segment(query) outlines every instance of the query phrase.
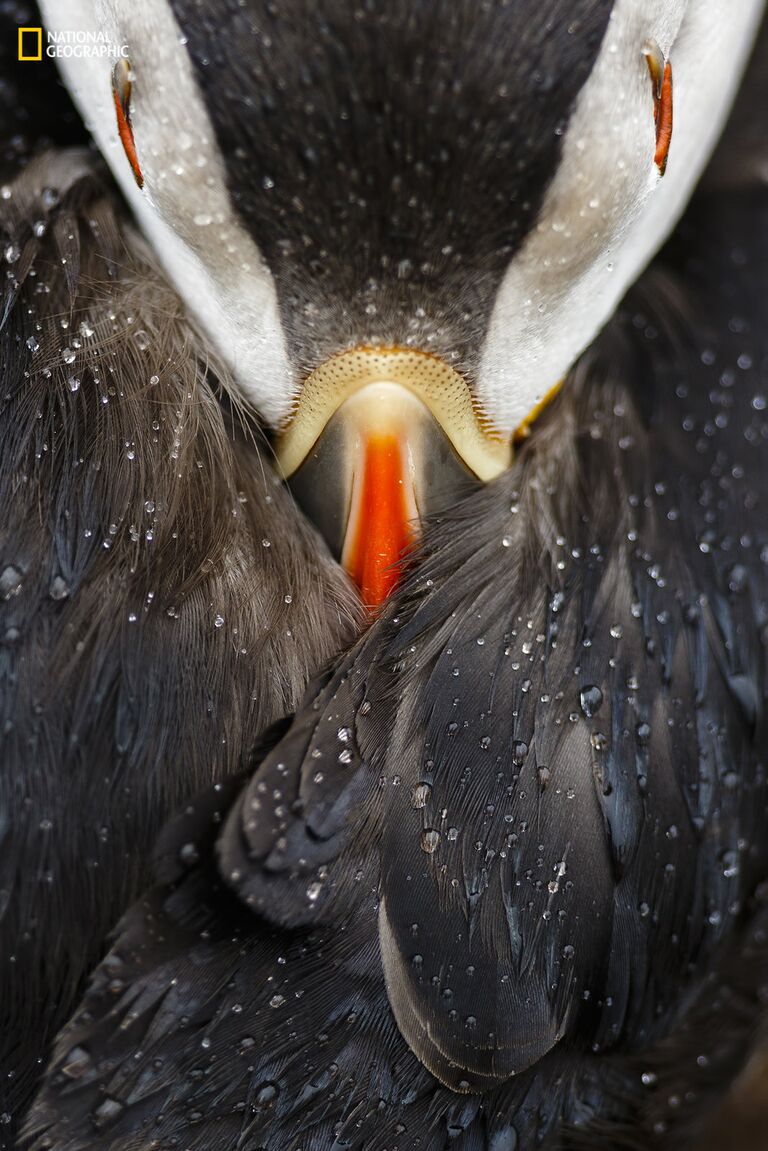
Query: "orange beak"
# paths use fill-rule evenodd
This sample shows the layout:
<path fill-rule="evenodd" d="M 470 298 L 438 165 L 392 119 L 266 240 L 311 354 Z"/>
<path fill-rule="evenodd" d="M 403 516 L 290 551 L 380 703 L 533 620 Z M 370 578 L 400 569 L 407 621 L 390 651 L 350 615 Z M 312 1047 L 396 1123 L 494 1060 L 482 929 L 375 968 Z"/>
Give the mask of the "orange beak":
<path fill-rule="evenodd" d="M 373 608 L 381 605 L 398 581 L 399 573 L 396 566 L 412 542 L 412 490 L 404 473 L 402 443 L 396 435 L 375 435 L 370 437 L 363 450 L 359 469 L 355 476 L 349 524 L 342 554 L 342 564 L 359 588 L 364 604 Z"/>
<path fill-rule="evenodd" d="M 300 505 L 314 521 L 357 586 L 367 607 L 377 609 L 397 584 L 405 557 L 418 539 L 420 520 L 451 505 L 482 481 L 500 473 L 510 463 L 510 444 L 489 434 L 476 415 L 468 387 L 458 373 L 435 357 L 404 349 L 356 349 L 328 360 L 306 380 L 293 418 L 276 445 L 278 461 Z"/>

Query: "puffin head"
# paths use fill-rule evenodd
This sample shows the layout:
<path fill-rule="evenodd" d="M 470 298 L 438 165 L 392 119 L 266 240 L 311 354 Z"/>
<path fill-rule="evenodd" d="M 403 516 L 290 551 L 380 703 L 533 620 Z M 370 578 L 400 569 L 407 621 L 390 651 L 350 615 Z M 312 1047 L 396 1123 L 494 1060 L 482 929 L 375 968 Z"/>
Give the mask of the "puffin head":
<path fill-rule="evenodd" d="M 48 29 L 99 32 L 125 55 L 62 59 L 64 78 L 154 249 L 204 334 L 230 368 L 235 388 L 274 433 L 278 463 L 371 604 L 382 601 L 395 579 L 391 566 L 408 545 L 416 518 L 451 502 L 466 487 L 491 480 L 509 465 L 514 446 L 677 221 L 724 123 L 762 8 L 762 0 L 556 0 L 422 0 L 418 3 L 334 0 L 42 0 Z"/>

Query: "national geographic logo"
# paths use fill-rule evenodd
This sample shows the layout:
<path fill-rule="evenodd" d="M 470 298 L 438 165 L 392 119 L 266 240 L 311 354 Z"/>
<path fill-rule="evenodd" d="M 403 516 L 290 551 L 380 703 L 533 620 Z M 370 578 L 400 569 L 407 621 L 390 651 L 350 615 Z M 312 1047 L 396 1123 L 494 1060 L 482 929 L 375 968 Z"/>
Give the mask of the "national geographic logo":
<path fill-rule="evenodd" d="M 18 27 L 18 60 L 23 62 L 42 61 L 42 27 Z"/>
<path fill-rule="evenodd" d="M 75 58 L 90 59 L 94 58 L 121 59 L 129 59 L 128 45 L 120 45 L 111 41 L 106 33 L 101 31 L 61 30 L 44 32 L 43 27 L 18 27 L 18 61 L 23 62 L 40 62 L 43 58 L 43 50 L 48 58 Z"/>

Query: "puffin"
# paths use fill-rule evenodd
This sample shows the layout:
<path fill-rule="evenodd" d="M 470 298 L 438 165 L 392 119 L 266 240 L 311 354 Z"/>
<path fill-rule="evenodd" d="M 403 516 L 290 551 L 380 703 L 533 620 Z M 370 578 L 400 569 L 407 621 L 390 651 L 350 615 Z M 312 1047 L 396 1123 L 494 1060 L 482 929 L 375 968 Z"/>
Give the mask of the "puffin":
<path fill-rule="evenodd" d="M 92 154 L 47 154 L 29 163 L 3 196 L 7 276 L 6 426 L 17 454 L 2 456 L 17 555 L 2 571 L 4 600 L 19 612 L 13 686 L 31 717 L 12 747 L 11 896 L 21 921 L 13 997 L 20 1045 L 30 1045 L 29 1011 L 52 1032 L 69 1012 L 110 924 L 142 887 L 55 1049 L 22 1139 L 34 1148 L 494 1149 L 680 1146 L 693 1139 L 758 1040 L 768 949 L 768 785 L 765 768 L 766 481 L 764 168 L 732 162 L 706 181 L 663 256 L 643 270 L 678 222 L 723 127 L 757 31 L 762 4 L 597 2 L 555 3 L 229 3 L 56 4 L 42 4 L 48 29 L 96 28 L 126 56 L 61 59 L 63 76 L 129 208 Z"/>

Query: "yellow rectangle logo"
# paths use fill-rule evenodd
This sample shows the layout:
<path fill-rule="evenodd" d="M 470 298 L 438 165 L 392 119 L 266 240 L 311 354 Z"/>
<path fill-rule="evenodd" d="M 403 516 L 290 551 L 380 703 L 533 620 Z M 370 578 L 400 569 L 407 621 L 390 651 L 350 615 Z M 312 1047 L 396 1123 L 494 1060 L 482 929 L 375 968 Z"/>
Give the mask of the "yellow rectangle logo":
<path fill-rule="evenodd" d="M 26 62 L 42 60 L 42 27 L 19 27 L 18 32 L 18 60 Z M 28 53 L 31 47 L 36 54 L 25 54 L 25 45 Z"/>

